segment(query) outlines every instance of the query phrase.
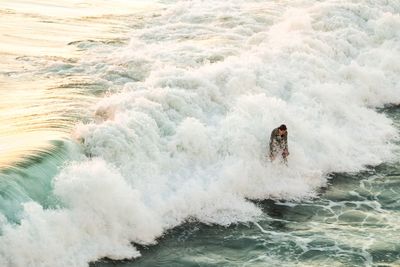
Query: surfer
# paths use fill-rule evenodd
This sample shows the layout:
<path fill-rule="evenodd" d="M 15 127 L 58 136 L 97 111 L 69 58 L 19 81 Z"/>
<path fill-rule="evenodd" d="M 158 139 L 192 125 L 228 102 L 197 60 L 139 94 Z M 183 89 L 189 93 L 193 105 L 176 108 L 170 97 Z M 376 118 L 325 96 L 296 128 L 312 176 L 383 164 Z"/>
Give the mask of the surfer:
<path fill-rule="evenodd" d="M 283 163 L 287 163 L 287 158 L 289 154 L 288 147 L 287 139 L 288 133 L 287 128 L 285 124 L 283 124 L 276 128 L 274 129 L 271 134 L 269 145 L 269 156 L 271 161 L 274 161 L 277 157 L 282 156 Z"/>

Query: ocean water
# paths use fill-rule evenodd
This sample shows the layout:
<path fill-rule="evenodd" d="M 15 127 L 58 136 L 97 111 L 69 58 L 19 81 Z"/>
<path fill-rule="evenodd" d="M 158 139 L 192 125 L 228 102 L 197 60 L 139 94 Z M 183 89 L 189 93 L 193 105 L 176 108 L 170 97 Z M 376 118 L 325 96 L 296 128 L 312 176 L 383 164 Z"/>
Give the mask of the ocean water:
<path fill-rule="evenodd" d="M 399 160 L 400 98 L 400 3 L 396 1 L 252 1 L 229 0 L 225 1 L 76 1 L 0 1 L 0 55 L 0 243 L 0 266 L 352 266 L 399 266 L 400 166 Z M 289 166 L 269 162 L 266 158 L 268 141 L 271 130 L 283 122 L 289 127 Z"/>

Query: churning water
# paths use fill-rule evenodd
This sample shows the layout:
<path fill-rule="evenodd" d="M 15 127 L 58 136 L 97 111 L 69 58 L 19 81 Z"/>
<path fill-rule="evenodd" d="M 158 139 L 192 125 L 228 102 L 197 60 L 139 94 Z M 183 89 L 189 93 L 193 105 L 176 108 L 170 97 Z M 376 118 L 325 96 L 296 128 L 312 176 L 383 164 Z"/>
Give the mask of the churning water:
<path fill-rule="evenodd" d="M 399 220 L 400 212 L 400 172 L 398 135 L 400 126 L 400 1 L 252 1 L 131 1 L 127 0 L 82 2 L 78 1 L 18 1 L 0 1 L 1 26 L 0 119 L 0 266 L 329 266 L 400 266 Z M 288 167 L 266 161 L 269 132 L 282 123 L 288 125 L 290 154 Z"/>

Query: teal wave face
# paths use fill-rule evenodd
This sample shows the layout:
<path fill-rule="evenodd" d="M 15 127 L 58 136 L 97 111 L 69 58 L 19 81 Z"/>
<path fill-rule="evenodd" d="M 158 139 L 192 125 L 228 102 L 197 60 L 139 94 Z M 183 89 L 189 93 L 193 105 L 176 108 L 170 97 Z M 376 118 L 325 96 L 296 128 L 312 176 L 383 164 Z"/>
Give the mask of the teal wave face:
<path fill-rule="evenodd" d="M 76 144 L 70 141 L 51 141 L 52 148 L 32 154 L 10 167 L 0 170 L 0 211 L 10 223 L 19 223 L 21 218 L 24 203 L 33 201 L 38 203 L 45 208 L 56 208 L 61 204 L 53 194 L 53 179 L 59 172 L 65 163 L 71 160 L 77 160 L 80 156 L 79 149 Z"/>

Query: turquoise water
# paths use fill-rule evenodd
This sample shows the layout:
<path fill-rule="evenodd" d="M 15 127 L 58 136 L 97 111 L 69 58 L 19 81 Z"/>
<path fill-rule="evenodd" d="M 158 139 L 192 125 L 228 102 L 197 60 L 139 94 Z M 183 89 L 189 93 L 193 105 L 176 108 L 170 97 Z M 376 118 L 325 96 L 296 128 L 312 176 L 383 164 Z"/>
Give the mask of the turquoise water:
<path fill-rule="evenodd" d="M 397 162 L 392 164 L 384 164 L 356 174 L 332 174 L 328 187 L 320 189 L 318 197 L 307 201 L 289 202 L 282 200 L 270 200 L 255 202 L 263 211 L 263 217 L 260 221 L 241 224 L 234 224 L 228 227 L 191 222 L 182 225 L 165 233 L 154 246 L 139 246 L 143 256 L 135 260 L 118 261 L 102 260 L 90 265 L 107 267 L 112 266 L 329 266 L 397 266 L 400 262 L 400 245 L 395 234 L 399 229 L 398 221 L 400 214 L 400 166 Z M 2 210 L 13 220 L 18 220 L 15 202 L 11 204 L 4 199 L 11 199 L 20 203 L 29 198 L 41 203 L 45 208 L 60 204 L 49 196 L 51 189 L 51 178 L 65 160 L 65 148 L 59 147 L 57 151 L 52 151 L 52 155 L 42 156 L 24 166 L 20 166 L 20 171 L 2 171 L 2 177 L 15 180 L 6 187 L 2 185 Z M 392 108 L 386 112 L 396 119 L 400 116 L 399 108 Z M 13 191 L 13 184 L 18 184 L 19 192 Z M 26 189 L 24 193 L 20 193 L 22 189 Z"/>
<path fill-rule="evenodd" d="M 56 206 L 58 203 L 53 197 L 51 193 L 52 189 L 52 180 L 66 161 L 72 160 L 70 144 L 61 141 L 57 143 L 53 143 L 54 148 L 47 151 L 47 153 L 38 153 L 27 158 L 17 164 L 12 168 L 6 168 L 0 171 L 0 200 L 0 208 L 4 216 L 13 222 L 19 222 L 21 218 L 22 206 L 23 203 L 33 200 L 47 208 Z"/>
<path fill-rule="evenodd" d="M 399 266 L 400 168 L 399 158 L 400 100 L 400 5 L 394 1 L 240 1 L 161 1 L 97 0 L 86 3 L 72 1 L 0 1 L 0 56 L 0 192 L 0 267 L 135 266 Z M 282 123 L 288 125 L 290 158 L 288 167 L 266 159 L 270 131 Z"/>

